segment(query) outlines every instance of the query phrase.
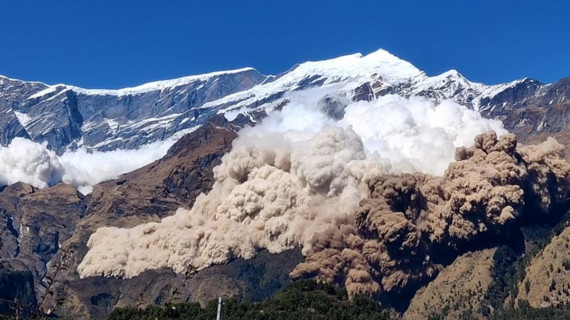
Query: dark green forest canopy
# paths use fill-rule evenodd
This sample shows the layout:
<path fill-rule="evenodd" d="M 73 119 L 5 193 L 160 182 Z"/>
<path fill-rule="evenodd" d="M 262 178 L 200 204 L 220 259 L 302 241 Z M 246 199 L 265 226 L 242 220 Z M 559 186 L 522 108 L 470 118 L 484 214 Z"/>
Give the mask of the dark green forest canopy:
<path fill-rule="evenodd" d="M 345 290 L 338 287 L 309 280 L 301 280 L 290 285 L 271 298 L 261 303 L 241 302 L 234 299 L 223 300 L 222 319 L 226 320 L 265 319 L 271 320 L 290 319 L 302 320 L 306 319 L 339 320 L 360 319 L 365 320 L 373 319 L 386 320 L 391 319 L 387 312 L 383 310 L 378 303 L 367 297 L 359 296 L 350 301 Z M 216 318 L 217 300 L 212 300 L 203 308 L 197 303 L 176 304 L 163 306 L 150 306 L 144 309 L 130 308 L 117 308 L 109 315 L 111 320 L 144 319 L 181 319 L 210 320 Z"/>

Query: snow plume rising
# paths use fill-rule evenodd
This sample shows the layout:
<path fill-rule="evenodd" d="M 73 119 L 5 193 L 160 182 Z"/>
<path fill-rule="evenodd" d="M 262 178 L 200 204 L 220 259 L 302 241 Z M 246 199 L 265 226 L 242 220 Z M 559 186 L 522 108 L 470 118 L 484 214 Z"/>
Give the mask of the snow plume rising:
<path fill-rule="evenodd" d="M 302 247 L 305 255 L 319 250 L 322 244 L 314 238 L 331 230 L 350 231 L 354 224 L 359 201 L 368 196 L 367 181 L 387 173 L 420 172 L 441 174 L 454 156 L 455 148 L 469 144 L 477 133 L 490 130 L 505 132 L 499 122 L 484 119 L 477 113 L 451 102 L 436 105 L 421 98 L 406 99 L 396 96 L 390 96 L 369 102 L 351 102 L 345 97 L 327 97 L 317 91 L 300 93 L 288 97 L 290 103 L 280 111 L 273 112 L 259 126 L 242 130 L 231 151 L 223 157 L 222 164 L 214 169 L 215 183 L 211 191 L 198 197 L 191 210 L 180 209 L 172 216 L 165 218 L 160 222 L 140 225 L 130 229 L 110 227 L 99 228 L 90 238 L 88 245 L 90 249 L 77 269 L 82 277 L 96 275 L 133 277 L 148 269 L 169 268 L 182 273 L 191 265 L 198 268 L 226 262 L 233 257 L 252 258 L 259 248 L 266 248 L 271 252 L 278 252 L 295 247 Z M 343 237 L 332 237 L 328 242 L 342 245 Z"/>
<path fill-rule="evenodd" d="M 93 184 L 115 178 L 122 174 L 143 166 L 165 155 L 168 149 L 175 141 L 158 142 L 144 146 L 136 150 L 120 150 L 105 152 L 96 151 L 92 152 L 82 149 L 67 152 L 59 157 L 52 151 L 47 149 L 46 143 L 41 144 L 22 138 L 17 137 L 6 147 L 0 147 L 0 185 L 8 185 L 18 182 L 28 183 L 38 188 L 44 188 L 62 182 L 70 183 L 84 193 L 89 193 Z"/>
<path fill-rule="evenodd" d="M 17 137 L 6 147 L 0 146 L 0 185 L 9 185 L 18 182 L 24 182 L 32 185 L 38 188 L 43 188 L 61 181 L 64 173 L 64 169 L 60 163 L 56 154 L 46 148 L 47 143 L 39 144 L 23 138 Z"/>
<path fill-rule="evenodd" d="M 83 193 L 90 193 L 93 185 L 103 181 L 114 179 L 120 175 L 134 170 L 163 157 L 171 146 L 175 143 L 175 140 L 166 140 L 152 143 L 133 150 L 116 150 L 103 152 L 99 151 L 88 152 L 87 150 L 82 148 L 74 151 L 64 153 L 59 159 L 65 171 L 62 181 L 74 185 Z"/>

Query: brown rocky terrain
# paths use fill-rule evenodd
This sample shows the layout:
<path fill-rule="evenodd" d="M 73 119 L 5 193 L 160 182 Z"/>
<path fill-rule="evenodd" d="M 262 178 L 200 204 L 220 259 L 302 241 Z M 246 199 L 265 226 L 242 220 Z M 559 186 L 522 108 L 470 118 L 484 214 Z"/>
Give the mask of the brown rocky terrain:
<path fill-rule="evenodd" d="M 56 254 L 60 248 L 60 244 L 67 240 L 72 236 L 74 228 L 82 216 L 85 198 L 72 186 L 62 183 L 48 189 L 39 190 L 22 183 L 18 183 L 7 187 L 0 194 L 0 204 L 3 208 L 2 215 L 7 222 L 2 229 L 2 242 L 0 246 L 1 259 L 9 260 L 17 260 L 17 264 L 23 264 L 33 276 L 34 283 L 36 288 L 42 288 L 41 282 L 47 274 L 46 266 Z M 42 295 L 41 290 L 38 295 Z"/>

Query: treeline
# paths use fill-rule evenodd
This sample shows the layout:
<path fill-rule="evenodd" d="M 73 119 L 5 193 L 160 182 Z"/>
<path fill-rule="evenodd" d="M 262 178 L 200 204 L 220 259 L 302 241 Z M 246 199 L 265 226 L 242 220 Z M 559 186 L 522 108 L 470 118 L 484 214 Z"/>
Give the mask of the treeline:
<path fill-rule="evenodd" d="M 341 320 L 345 319 L 364 320 L 387 320 L 391 319 L 388 313 L 382 309 L 378 303 L 371 299 L 363 296 L 356 297 L 351 302 L 348 298 L 345 290 L 338 287 L 309 280 L 303 280 L 294 283 L 285 288 L 274 296 L 263 302 L 255 303 L 244 301 L 240 302 L 234 299 L 227 299 L 223 301 L 222 314 L 222 320 L 254 320 L 258 319 L 269 320 L 310 320 Z M 216 318 L 217 306 L 217 300 L 212 300 L 203 308 L 197 303 L 174 304 L 162 306 L 149 306 L 143 309 L 130 307 L 126 308 L 116 308 L 110 315 L 109 320 L 127 320 L 136 319 L 147 320 L 161 319 L 165 320 L 178 319 L 211 320 Z"/>
<path fill-rule="evenodd" d="M 223 301 L 222 314 L 222 320 L 309 320 L 384 320 L 397 319 L 381 308 L 378 302 L 364 296 L 359 296 L 349 301 L 345 289 L 309 280 L 301 280 L 290 285 L 266 301 L 257 303 L 227 299 Z M 176 319 L 207 320 L 216 319 L 217 305 L 217 300 L 212 300 L 204 308 L 197 303 L 166 304 L 162 306 L 152 305 L 145 308 L 128 307 L 124 308 L 116 308 L 110 315 L 109 320 L 172 320 Z M 491 320 L 549 320 L 570 319 L 570 305 L 561 305 L 553 307 L 533 308 L 522 300 L 518 309 L 511 308 L 498 310 L 487 318 Z M 475 315 L 466 313 L 460 319 L 480 319 Z M 433 315 L 428 319 L 433 320 L 446 319 L 445 315 Z M 23 319 L 20 317 L 6 317 L 0 316 L 0 319 Z M 49 319 L 45 316 L 34 319 Z"/>
<path fill-rule="evenodd" d="M 527 302 L 519 302 L 519 308 L 516 309 L 512 308 L 505 310 L 501 310 L 490 318 L 492 320 L 566 320 L 570 319 L 570 305 L 563 305 L 540 308 L 534 308 L 529 306 Z"/>

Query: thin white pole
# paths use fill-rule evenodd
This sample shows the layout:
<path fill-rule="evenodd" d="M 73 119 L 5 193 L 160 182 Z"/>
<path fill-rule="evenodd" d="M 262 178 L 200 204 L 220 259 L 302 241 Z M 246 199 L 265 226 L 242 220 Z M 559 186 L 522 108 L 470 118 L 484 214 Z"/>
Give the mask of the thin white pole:
<path fill-rule="evenodd" d="M 222 301 L 222 297 L 219 297 L 218 302 L 217 314 L 217 318 L 215 319 L 220 320 L 221 320 L 221 313 Z"/>

